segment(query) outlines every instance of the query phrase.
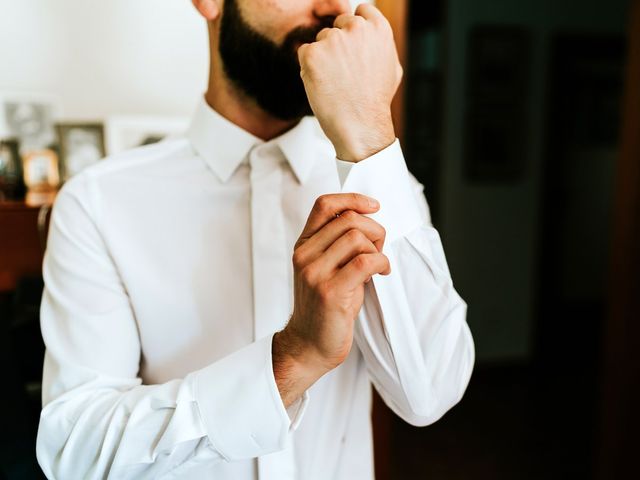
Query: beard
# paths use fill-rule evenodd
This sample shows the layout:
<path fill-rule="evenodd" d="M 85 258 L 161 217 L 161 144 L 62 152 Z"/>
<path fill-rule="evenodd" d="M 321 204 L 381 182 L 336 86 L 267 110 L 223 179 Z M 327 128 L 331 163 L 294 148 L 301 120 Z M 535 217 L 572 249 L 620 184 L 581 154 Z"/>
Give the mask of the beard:
<path fill-rule="evenodd" d="M 281 46 L 277 44 L 253 29 L 243 18 L 236 0 L 226 0 L 221 17 L 219 49 L 225 74 L 238 89 L 251 98 L 265 111 L 276 118 L 287 121 L 298 119 L 313 114 L 300 74 L 300 67 L 297 54 L 297 48 L 301 43 L 313 43 L 320 30 L 333 25 L 334 17 L 322 17 L 320 25 L 313 27 L 297 27 L 288 33 Z"/>

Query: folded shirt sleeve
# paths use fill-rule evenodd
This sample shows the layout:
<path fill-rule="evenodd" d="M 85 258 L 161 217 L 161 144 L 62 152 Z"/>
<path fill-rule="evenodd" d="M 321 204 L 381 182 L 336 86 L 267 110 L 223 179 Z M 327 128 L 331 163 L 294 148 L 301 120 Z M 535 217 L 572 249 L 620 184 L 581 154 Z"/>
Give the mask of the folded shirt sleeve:
<path fill-rule="evenodd" d="M 399 141 L 357 164 L 336 159 L 342 192 L 357 192 L 376 198 L 380 203 L 380 210 L 370 216 L 384 227 L 387 233 L 383 252 L 390 260 L 392 272 L 387 276 L 376 275 L 365 287 L 365 299 L 357 321 L 354 335 L 356 343 L 363 355 L 373 384 L 387 405 L 406 421 L 417 426 L 424 426 L 434 422 L 461 399 L 471 376 L 475 357 L 473 341 L 466 320 L 466 305 L 454 288 L 439 235 L 431 224 L 422 185 L 408 172 Z"/>
<path fill-rule="evenodd" d="M 286 410 L 282 403 L 273 374 L 271 356 L 271 335 L 259 340 L 183 378 L 156 385 L 144 385 L 139 377 L 141 348 L 135 319 L 126 291 L 92 216 L 92 198 L 89 179 L 81 174 L 67 183 L 58 196 L 53 212 L 43 270 L 45 283 L 41 309 L 41 327 L 46 348 L 43 382 L 43 405 L 37 439 L 37 458 L 47 478 L 157 478 L 179 467 L 188 469 L 189 462 L 220 462 L 253 458 L 284 449 L 287 436 L 299 425 L 307 400 L 306 395 Z"/>

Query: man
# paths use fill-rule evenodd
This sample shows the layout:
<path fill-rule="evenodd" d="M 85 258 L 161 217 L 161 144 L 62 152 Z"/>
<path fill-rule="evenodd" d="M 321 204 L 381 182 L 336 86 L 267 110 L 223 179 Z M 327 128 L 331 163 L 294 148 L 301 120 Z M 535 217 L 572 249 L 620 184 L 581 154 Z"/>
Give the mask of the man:
<path fill-rule="evenodd" d="M 211 43 L 210 86 L 185 138 L 138 149 L 90 167 L 66 184 L 55 205 L 44 266 L 45 286 L 42 309 L 42 330 L 47 347 L 37 457 L 50 478 L 311 479 L 373 479 L 370 414 L 371 382 L 396 414 L 416 426 L 435 422 L 460 399 L 468 383 L 475 355 L 465 317 L 466 307 L 453 288 L 438 235 L 431 226 L 421 186 L 408 172 L 391 122 L 390 103 L 402 76 L 389 24 L 375 7 L 361 4 L 352 16 L 347 0 L 193 0 L 208 24 Z"/>

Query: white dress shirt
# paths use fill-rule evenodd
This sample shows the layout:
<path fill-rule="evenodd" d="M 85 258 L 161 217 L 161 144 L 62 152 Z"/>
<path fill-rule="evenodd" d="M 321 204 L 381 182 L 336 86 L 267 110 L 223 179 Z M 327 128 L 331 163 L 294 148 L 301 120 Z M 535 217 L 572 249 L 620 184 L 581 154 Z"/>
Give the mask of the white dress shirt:
<path fill-rule="evenodd" d="M 37 441 L 37 458 L 49 479 L 109 479 L 323 480 L 372 479 L 371 383 L 400 418 L 421 427 L 437 420 L 462 397 L 474 364 L 474 347 L 466 321 L 466 306 L 453 287 L 438 234 L 431 225 L 422 186 L 408 173 L 399 142 L 357 164 L 339 161 L 314 117 L 307 117 L 286 133 L 265 143 L 225 119 L 201 101 L 186 136 L 126 152 L 88 168 L 65 184 L 55 202 L 44 263 L 45 288 L 41 310 L 41 327 L 47 349 L 44 368 L 42 412 Z M 371 216 L 387 229 L 384 251 L 393 267 L 390 276 L 376 275 L 366 286 L 364 303 L 356 323 L 354 346 L 345 362 L 315 383 L 297 402 L 285 410 L 272 371 L 271 342 L 273 333 L 284 327 L 293 309 L 293 248 L 318 195 L 339 192 L 359 192 L 378 199 L 382 208 Z"/>

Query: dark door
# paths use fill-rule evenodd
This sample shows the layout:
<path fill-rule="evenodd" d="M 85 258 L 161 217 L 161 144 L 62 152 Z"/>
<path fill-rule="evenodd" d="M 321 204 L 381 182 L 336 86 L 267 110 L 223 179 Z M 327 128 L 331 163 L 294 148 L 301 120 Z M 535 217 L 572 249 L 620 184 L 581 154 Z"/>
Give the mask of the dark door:
<path fill-rule="evenodd" d="M 617 154 L 625 60 L 625 38 L 619 36 L 579 35 L 559 35 L 551 40 L 552 58 L 550 66 L 547 118 L 547 145 L 543 177 L 542 234 L 539 255 L 539 307 L 535 351 L 541 391 L 547 394 L 539 400 L 546 405 L 544 422 L 554 426 L 554 438 L 547 440 L 550 455 L 587 460 L 574 467 L 584 470 L 585 478 L 589 477 L 597 435 L 597 410 L 602 338 L 606 308 L 614 177 Z"/>

